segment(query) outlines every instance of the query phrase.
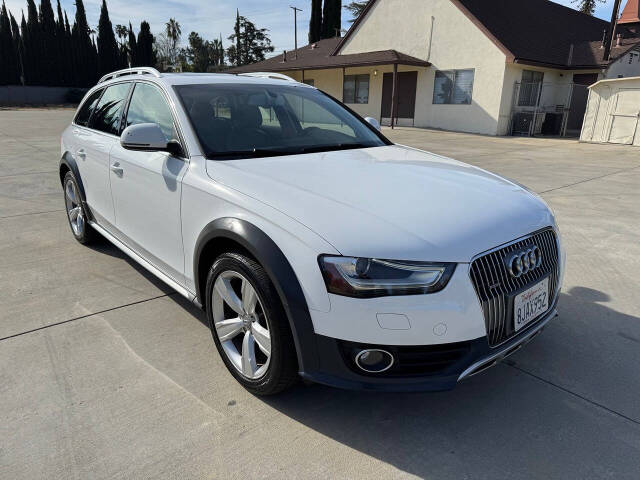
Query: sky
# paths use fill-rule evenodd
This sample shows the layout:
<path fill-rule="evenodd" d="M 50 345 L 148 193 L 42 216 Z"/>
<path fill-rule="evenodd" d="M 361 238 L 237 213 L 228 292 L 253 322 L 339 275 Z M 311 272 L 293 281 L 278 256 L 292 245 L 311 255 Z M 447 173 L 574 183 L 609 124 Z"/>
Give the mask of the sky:
<path fill-rule="evenodd" d="M 294 6 L 303 10 L 298 13 L 298 46 L 307 44 L 307 37 L 311 0 L 126 0 L 106 0 L 113 25 L 132 23 L 137 34 L 141 20 L 149 21 L 153 34 L 161 33 L 168 18 L 175 18 L 181 26 L 184 45 L 190 31 L 196 31 L 206 39 L 218 38 L 222 34 L 224 46 L 229 43 L 227 37 L 232 33 L 236 10 L 260 27 L 268 28 L 276 53 L 294 48 L 293 12 L 289 6 Z M 101 0 L 84 0 L 89 25 L 97 29 Z M 22 8 L 26 11 L 26 0 L 5 0 L 7 7 L 14 15 L 19 23 Z M 613 0 L 606 0 L 606 3 L 599 3 L 595 15 L 609 21 L 613 6 Z M 66 10 L 72 24 L 75 12 L 75 0 L 61 0 L 62 7 Z M 343 28 L 348 29 L 350 16 L 347 11 L 343 9 Z M 558 0 L 557 3 L 572 6 L 571 0 Z M 56 0 L 51 0 L 54 10 L 56 9 Z M 343 0 L 344 6 L 351 0 Z M 621 10 L 626 3 L 622 0 Z M 39 0 L 34 1 L 39 5 Z"/>

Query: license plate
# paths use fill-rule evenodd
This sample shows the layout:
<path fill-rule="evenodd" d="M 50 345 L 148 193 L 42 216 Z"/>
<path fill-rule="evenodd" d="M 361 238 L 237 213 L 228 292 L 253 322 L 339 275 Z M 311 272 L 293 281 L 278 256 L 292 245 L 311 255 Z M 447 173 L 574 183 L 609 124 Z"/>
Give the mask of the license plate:
<path fill-rule="evenodd" d="M 514 297 L 513 309 L 514 321 L 514 329 L 516 332 L 528 324 L 548 310 L 549 306 L 548 302 L 549 278 L 547 278 Z"/>

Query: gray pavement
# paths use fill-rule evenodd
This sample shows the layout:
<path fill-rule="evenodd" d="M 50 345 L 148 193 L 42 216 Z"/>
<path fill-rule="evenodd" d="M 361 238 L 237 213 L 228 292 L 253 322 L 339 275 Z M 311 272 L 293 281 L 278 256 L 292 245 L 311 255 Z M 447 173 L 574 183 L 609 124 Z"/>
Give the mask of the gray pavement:
<path fill-rule="evenodd" d="M 431 394 L 363 394 L 304 384 L 277 398 L 261 399 L 249 395 L 230 377 L 219 358 L 201 313 L 106 242 L 89 249 L 76 243 L 68 230 L 57 173 L 60 132 L 73 116 L 70 110 L 0 111 L 0 479 L 126 478 L 375 478 L 594 478 L 637 479 L 640 475 L 640 312 L 637 301 L 640 284 L 640 149 L 553 139 L 498 138 L 414 129 L 384 130 L 395 141 L 463 160 L 515 179 L 540 193 L 555 208 L 568 252 L 568 269 L 557 319 L 534 341 L 504 364 L 459 385 L 455 391 Z"/>

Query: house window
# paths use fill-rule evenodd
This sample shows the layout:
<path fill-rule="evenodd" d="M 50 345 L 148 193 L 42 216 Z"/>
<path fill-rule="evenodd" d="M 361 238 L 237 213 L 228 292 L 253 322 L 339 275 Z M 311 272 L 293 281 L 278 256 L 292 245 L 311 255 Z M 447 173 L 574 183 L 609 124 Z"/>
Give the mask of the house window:
<path fill-rule="evenodd" d="M 518 100 L 518 106 L 536 106 L 541 93 L 541 88 L 543 81 L 544 73 L 539 71 L 523 70 L 522 74 L 522 78 Z"/>
<path fill-rule="evenodd" d="M 343 102 L 349 104 L 367 104 L 369 101 L 369 74 L 362 74 L 360 75 L 348 75 L 344 76 L 343 91 Z"/>
<path fill-rule="evenodd" d="M 474 69 L 460 70 L 436 71 L 434 84 L 433 101 L 434 104 L 471 104 L 474 79 Z"/>
<path fill-rule="evenodd" d="M 640 53 L 636 52 L 630 52 L 629 57 L 628 63 L 630 64 L 634 63 L 633 62 L 636 58 L 640 60 Z"/>

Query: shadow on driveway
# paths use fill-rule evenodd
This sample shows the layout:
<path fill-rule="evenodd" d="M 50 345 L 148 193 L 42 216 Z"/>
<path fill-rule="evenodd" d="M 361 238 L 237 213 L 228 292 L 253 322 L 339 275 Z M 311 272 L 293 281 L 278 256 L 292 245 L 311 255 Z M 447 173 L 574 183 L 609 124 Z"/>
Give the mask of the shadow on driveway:
<path fill-rule="evenodd" d="M 307 387 L 301 386 L 286 394 L 263 400 L 284 414 L 328 437 L 419 477 L 492 478 L 598 478 L 615 473 L 618 478 L 633 478 L 640 469 L 640 429 L 632 423 L 569 393 L 503 364 L 458 385 L 454 391 L 422 394 L 387 394 L 344 391 L 316 385 Z M 564 311 L 575 311 L 575 302 L 593 319 L 610 318 L 615 324 L 638 323 L 639 318 L 617 312 L 599 303 L 608 300 L 608 296 L 596 290 L 576 286 L 567 294 L 561 294 L 560 304 Z M 530 344 L 548 342 L 557 331 L 549 329 Z M 592 351 L 603 364 L 607 365 L 606 351 Z M 542 372 L 547 358 L 536 358 Z M 552 344 L 559 345 L 573 340 L 566 338 Z M 611 431 L 612 422 L 620 427 L 619 431 Z M 555 355 L 566 355 L 566 349 Z M 628 441 L 618 441 L 626 436 Z"/>

